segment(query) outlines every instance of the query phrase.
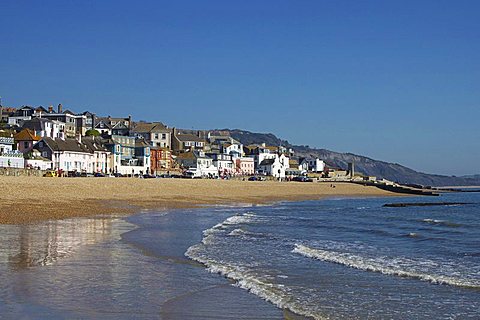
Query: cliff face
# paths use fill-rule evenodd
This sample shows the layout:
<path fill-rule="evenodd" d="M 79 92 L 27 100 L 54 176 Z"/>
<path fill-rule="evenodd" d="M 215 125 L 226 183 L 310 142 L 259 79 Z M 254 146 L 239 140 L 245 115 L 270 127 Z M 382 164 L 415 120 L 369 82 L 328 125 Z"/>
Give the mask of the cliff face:
<path fill-rule="evenodd" d="M 463 177 L 436 175 L 419 172 L 396 163 L 390 163 L 373 159 L 359 155 L 348 153 L 341 153 L 323 149 L 317 149 L 306 146 L 292 145 L 287 140 L 283 140 L 270 133 L 266 134 L 262 133 L 255 133 L 247 131 L 235 129 L 236 130 L 223 129 L 222 131 L 228 132 L 231 136 L 245 145 L 263 143 L 276 146 L 280 145 L 291 148 L 295 151 L 295 155 L 300 157 L 313 156 L 324 160 L 330 166 L 347 169 L 348 163 L 354 161 L 355 165 L 356 171 L 369 176 L 374 176 L 401 183 L 418 184 L 429 186 L 457 186 L 480 185 L 480 175 L 475 175 Z"/>

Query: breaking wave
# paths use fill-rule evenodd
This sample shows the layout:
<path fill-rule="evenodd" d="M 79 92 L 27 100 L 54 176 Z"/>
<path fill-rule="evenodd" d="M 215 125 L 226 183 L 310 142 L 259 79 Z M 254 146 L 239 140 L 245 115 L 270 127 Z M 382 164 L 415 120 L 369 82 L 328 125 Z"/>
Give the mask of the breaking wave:
<path fill-rule="evenodd" d="M 234 285 L 250 292 L 265 300 L 270 302 L 282 309 L 288 309 L 295 313 L 319 320 L 326 318 L 314 312 L 303 305 L 288 293 L 288 288 L 280 284 L 276 284 L 268 281 L 269 276 L 265 275 L 262 277 L 255 273 L 255 266 L 237 266 L 229 263 L 216 261 L 207 257 L 203 254 L 203 244 L 198 244 L 191 247 L 186 251 L 185 256 L 204 265 L 209 272 L 221 275 L 227 278 L 236 281 Z M 279 277 L 287 277 L 283 275 Z"/>
<path fill-rule="evenodd" d="M 436 284 L 442 284 L 469 288 L 480 289 L 480 279 L 474 278 L 462 278 L 460 273 L 459 266 L 450 266 L 429 260 L 415 260 L 403 257 L 399 257 L 395 258 L 383 256 L 379 257 L 371 257 L 358 255 L 350 253 L 324 250 L 311 248 L 301 244 L 295 244 L 295 248 L 291 252 L 322 261 L 335 263 L 364 271 L 378 272 L 387 275 L 391 275 L 412 278 L 430 282 Z M 443 270 L 447 269 L 445 274 L 433 272 L 436 270 Z"/>

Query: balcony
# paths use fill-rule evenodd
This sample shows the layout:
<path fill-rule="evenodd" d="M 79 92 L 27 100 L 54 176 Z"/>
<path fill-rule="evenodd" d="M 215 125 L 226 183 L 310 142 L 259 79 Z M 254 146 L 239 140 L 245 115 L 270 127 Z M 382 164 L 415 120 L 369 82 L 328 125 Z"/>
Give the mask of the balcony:
<path fill-rule="evenodd" d="M 13 145 L 14 143 L 14 138 L 12 137 L 0 137 L 0 144 L 6 144 Z"/>
<path fill-rule="evenodd" d="M 24 154 L 16 150 L 10 150 L 12 151 L 0 152 L 0 157 L 13 158 L 23 158 Z"/>
<path fill-rule="evenodd" d="M 121 160 L 121 165 L 124 166 L 143 166 L 143 162 L 142 159 L 129 159 L 127 160 Z"/>

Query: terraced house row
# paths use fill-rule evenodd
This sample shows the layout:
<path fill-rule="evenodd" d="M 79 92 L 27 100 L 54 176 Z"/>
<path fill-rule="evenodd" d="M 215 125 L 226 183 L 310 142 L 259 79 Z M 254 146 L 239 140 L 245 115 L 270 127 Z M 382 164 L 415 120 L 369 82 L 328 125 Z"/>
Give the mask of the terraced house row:
<path fill-rule="evenodd" d="M 225 131 L 191 130 L 172 128 L 160 122 L 134 121 L 131 116 L 116 118 L 109 116 L 98 116 L 92 112 L 75 113 L 59 104 L 55 110 L 51 105 L 49 108 L 24 106 L 20 108 L 2 108 L 0 137 L 0 167 L 32 168 L 44 170 L 56 170 L 62 172 L 95 173 L 132 175 L 157 174 L 174 171 L 189 171 L 196 176 L 223 177 L 259 174 L 282 178 L 293 175 L 300 175 L 310 171 L 320 172 L 324 170 L 325 163 L 319 159 L 297 159 L 292 150 L 279 146 L 268 146 L 264 144 L 244 145 L 232 137 Z"/>

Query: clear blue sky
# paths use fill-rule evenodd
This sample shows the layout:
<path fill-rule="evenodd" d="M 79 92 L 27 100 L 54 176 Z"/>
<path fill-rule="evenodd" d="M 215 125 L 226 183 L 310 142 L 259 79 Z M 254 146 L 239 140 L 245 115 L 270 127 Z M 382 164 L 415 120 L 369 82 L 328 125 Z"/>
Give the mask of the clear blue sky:
<path fill-rule="evenodd" d="M 75 111 L 89 110 L 99 114 L 117 116 L 132 114 L 135 119 L 162 121 L 171 126 L 200 129 L 219 128 L 240 128 L 260 132 L 271 132 L 294 143 L 365 155 L 382 160 L 400 163 L 425 172 L 457 175 L 479 173 L 480 153 L 480 1 L 455 1 L 433 0 L 411 1 L 325 1 L 317 0 L 225 1 L 41 1 L 1 0 L 0 5 L 0 95 L 7 106 L 62 104 Z"/>

